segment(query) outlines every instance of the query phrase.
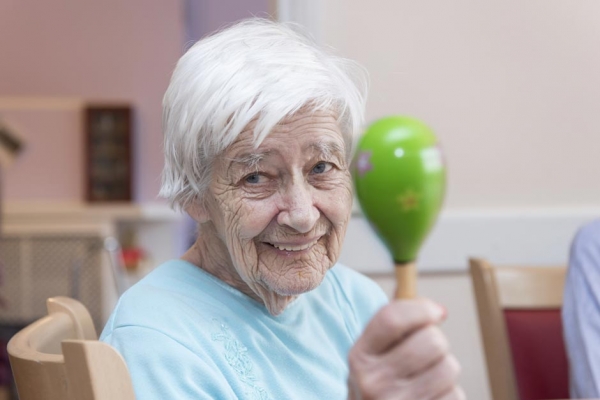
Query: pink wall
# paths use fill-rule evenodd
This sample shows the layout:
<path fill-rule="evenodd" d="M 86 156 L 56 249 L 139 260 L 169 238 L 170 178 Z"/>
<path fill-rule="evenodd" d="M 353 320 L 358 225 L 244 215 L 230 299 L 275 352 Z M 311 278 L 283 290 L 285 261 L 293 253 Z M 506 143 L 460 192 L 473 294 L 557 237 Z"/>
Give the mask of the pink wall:
<path fill-rule="evenodd" d="M 104 0 L 100 2 L 78 1 L 41 1 L 1 0 L 0 9 L 0 96 L 71 96 L 92 100 L 118 100 L 131 102 L 135 109 L 135 198 L 140 201 L 152 200 L 156 197 L 162 165 L 161 100 L 173 67 L 183 48 L 184 27 L 183 8 L 179 1 L 145 0 Z M 74 137 L 67 141 L 61 127 L 61 116 L 51 117 L 46 116 L 29 124 L 38 130 L 30 131 L 28 151 L 5 173 L 4 197 L 8 200 L 54 200 L 74 196 L 71 200 L 80 200 L 82 193 L 82 170 L 71 171 L 81 160 L 81 139 Z M 11 174 L 20 176 L 31 171 L 33 158 L 38 165 L 53 165 L 52 184 L 49 189 L 44 173 L 31 175 L 29 180 L 11 179 Z M 48 121 L 47 129 L 40 125 L 44 118 L 56 119 L 55 124 Z M 70 158 L 71 162 L 64 162 L 64 158 Z"/>
<path fill-rule="evenodd" d="M 13 163 L 3 173 L 3 194 L 6 200 L 27 200 L 70 201 L 84 198 L 84 183 L 81 168 L 84 162 L 82 149 L 84 144 L 81 135 L 81 105 L 76 104 L 57 107 L 47 105 L 39 108 L 10 108 L 0 103 L 0 114 L 4 123 L 13 131 L 18 132 L 19 136 L 26 144 L 26 148 Z"/>
<path fill-rule="evenodd" d="M 105 0 L 96 2 L 67 0 L 48 2 L 44 1 L 0 0 L 0 96 L 67 96 L 92 101 L 128 101 L 135 109 L 134 198 L 138 201 L 155 201 L 159 187 L 162 164 L 161 101 L 175 63 L 184 50 L 186 42 L 193 41 L 225 24 L 253 15 L 266 16 L 268 0 Z M 34 110 L 5 112 L 5 120 L 21 127 L 28 142 L 27 150 L 12 167 L 4 171 L 3 196 L 5 200 L 83 200 L 82 141 L 77 111 L 60 110 L 53 117 L 50 110 L 38 107 Z"/>
<path fill-rule="evenodd" d="M 186 36 L 186 42 L 192 42 L 197 40 L 205 35 L 237 20 L 254 16 L 267 17 L 269 11 L 269 0 L 204 0 L 200 1 L 194 0 L 187 0 L 185 3 L 187 25 Z"/>

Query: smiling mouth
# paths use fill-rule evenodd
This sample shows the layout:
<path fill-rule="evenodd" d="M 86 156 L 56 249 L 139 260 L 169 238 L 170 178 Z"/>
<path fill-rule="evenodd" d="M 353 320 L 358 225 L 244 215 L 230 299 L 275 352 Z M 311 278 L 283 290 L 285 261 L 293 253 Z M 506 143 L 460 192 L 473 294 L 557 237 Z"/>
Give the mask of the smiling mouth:
<path fill-rule="evenodd" d="M 279 250 L 286 251 L 297 252 L 305 250 L 310 248 L 315 245 L 318 241 L 318 239 L 317 239 L 305 244 L 287 244 L 264 242 L 264 243 L 273 247 Z"/>

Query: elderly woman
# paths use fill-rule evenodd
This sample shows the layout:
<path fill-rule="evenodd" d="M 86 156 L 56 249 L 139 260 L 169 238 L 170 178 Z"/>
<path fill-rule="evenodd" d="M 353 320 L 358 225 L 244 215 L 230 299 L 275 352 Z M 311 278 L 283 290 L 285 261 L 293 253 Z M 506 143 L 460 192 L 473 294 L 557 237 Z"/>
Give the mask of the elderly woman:
<path fill-rule="evenodd" d="M 367 76 L 358 65 L 330 54 L 288 26 L 255 18 L 230 27 L 198 42 L 179 60 L 164 99 L 165 164 L 161 194 L 199 223 L 198 241 L 180 258 L 160 266 L 123 295 L 100 338 L 117 348 L 127 361 L 138 399 L 460 399 L 464 396 L 456 383 L 459 368 L 437 324 L 445 318 L 443 308 L 428 300 L 389 302 L 376 283 L 337 263 L 351 211 L 352 191 L 349 164 L 354 137 L 362 125 Z"/>

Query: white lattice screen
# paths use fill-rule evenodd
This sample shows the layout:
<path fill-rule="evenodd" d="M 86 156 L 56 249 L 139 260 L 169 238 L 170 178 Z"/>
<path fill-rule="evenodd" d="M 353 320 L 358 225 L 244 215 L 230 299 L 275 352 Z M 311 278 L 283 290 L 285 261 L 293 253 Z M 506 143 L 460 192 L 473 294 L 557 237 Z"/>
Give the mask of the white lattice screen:
<path fill-rule="evenodd" d="M 102 310 L 102 269 L 105 265 L 106 257 L 102 246 L 103 242 L 100 236 L 73 234 L 14 234 L 3 236 L 0 240 L 1 279 L 0 284 L 0 324 L 9 325 L 22 325 L 46 315 L 46 298 L 62 295 L 78 299 L 89 309 L 98 331 L 102 328 L 103 319 Z"/>

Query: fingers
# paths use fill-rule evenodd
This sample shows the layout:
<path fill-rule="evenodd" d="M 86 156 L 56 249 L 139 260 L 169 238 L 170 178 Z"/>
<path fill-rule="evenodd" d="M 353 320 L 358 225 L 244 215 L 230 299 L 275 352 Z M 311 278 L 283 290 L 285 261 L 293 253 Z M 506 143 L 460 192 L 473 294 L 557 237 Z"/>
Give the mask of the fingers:
<path fill-rule="evenodd" d="M 457 386 L 456 386 L 449 392 L 444 394 L 436 400 L 466 400 L 466 395 L 461 387 Z"/>
<path fill-rule="evenodd" d="M 350 381 L 349 386 L 350 398 L 369 399 L 375 399 L 448 400 L 465 400 L 464 392 L 457 385 L 457 380 L 460 373 L 460 366 L 453 355 L 445 355 L 441 360 L 427 369 L 409 378 L 402 378 L 395 375 L 393 370 L 387 369 L 377 371 L 373 374 L 366 374 Z"/>
<path fill-rule="evenodd" d="M 442 360 L 427 370 L 413 377 L 409 385 L 412 393 L 415 399 L 446 399 L 444 398 L 454 399 L 454 397 L 449 397 L 457 388 L 456 383 L 461 369 L 459 364 L 455 357 L 451 355 L 446 355 Z"/>
<path fill-rule="evenodd" d="M 459 364 L 453 356 L 449 354 L 449 343 L 437 325 L 445 316 L 445 310 L 430 300 L 422 299 L 394 301 L 377 313 L 349 353 L 349 391 L 358 398 L 365 398 L 448 400 L 464 400 L 464 394 L 456 383 L 460 370 Z"/>
<path fill-rule="evenodd" d="M 449 348 L 449 343 L 442 331 L 435 325 L 430 325 L 415 332 L 408 337 L 396 347 L 392 349 L 381 357 L 381 362 L 388 365 L 395 370 L 398 377 L 410 377 L 436 364 L 448 354 Z"/>
<path fill-rule="evenodd" d="M 410 300 L 393 301 L 381 309 L 373 318 L 366 328 L 362 335 L 355 344 L 355 348 L 362 352 L 373 354 L 377 354 L 385 352 L 396 343 L 400 341 L 413 332 L 428 325 L 438 323 L 443 319 L 445 312 L 442 308 L 430 300 L 424 299 L 414 299 Z"/>

